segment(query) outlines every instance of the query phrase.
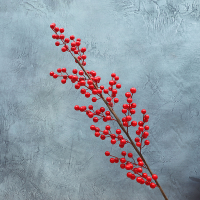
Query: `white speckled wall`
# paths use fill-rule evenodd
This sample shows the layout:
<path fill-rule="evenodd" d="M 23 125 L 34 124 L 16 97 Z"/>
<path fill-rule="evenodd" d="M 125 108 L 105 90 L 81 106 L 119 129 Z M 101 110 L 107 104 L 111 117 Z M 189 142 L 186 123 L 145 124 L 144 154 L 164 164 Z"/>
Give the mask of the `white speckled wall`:
<path fill-rule="evenodd" d="M 64 27 L 66 38 L 73 34 L 77 38 L 81 38 L 81 46 L 87 48 L 86 70 L 96 70 L 98 76 L 102 76 L 101 83 L 107 87 L 112 72 L 116 73 L 122 86 L 118 93 L 119 103 L 114 108 L 120 119 L 124 116 L 121 112 L 122 104 L 126 102 L 125 93 L 132 87 L 138 89 L 132 100 L 137 104 L 136 113 L 133 119 L 137 121 L 142 120 L 141 109 L 146 109 L 150 117 L 148 124 L 150 128 L 148 137 L 151 144 L 143 149 L 143 153 L 152 171 L 158 175 L 158 180 L 169 200 L 200 200 L 200 174 L 200 126 L 199 122 L 200 100 L 200 2 L 189 0 L 74 0 L 5 0 L 0 0 L 0 35 L 1 39 L 0 60 L 0 189 L 0 200 L 152 200 L 160 200 L 164 199 L 158 188 L 153 190 L 148 187 L 126 177 L 127 170 L 119 168 L 119 163 L 111 164 L 105 155 L 105 151 L 110 151 L 112 155 L 120 156 L 122 150 L 116 145 L 111 145 L 109 138 L 104 141 L 95 137 L 89 126 L 95 123 L 83 113 L 74 110 L 75 105 L 86 106 L 93 104 L 95 109 L 105 105 L 102 101 L 92 103 L 91 98 L 87 99 L 79 91 L 74 89 L 74 85 L 69 80 L 64 86 L 60 81 L 49 76 L 49 72 L 65 67 L 70 73 L 74 68 L 80 69 L 70 54 L 61 52 L 60 47 L 56 47 L 52 38 L 53 31 L 48 27 L 54 22 L 59 27 Z M 114 132 L 119 127 L 117 123 L 100 121 L 95 125 L 102 129 L 109 124 Z M 137 155 L 131 145 L 127 145 L 123 150 L 133 153 L 136 159 Z M 130 136 L 134 139 L 136 135 L 134 126 L 130 131 Z"/>

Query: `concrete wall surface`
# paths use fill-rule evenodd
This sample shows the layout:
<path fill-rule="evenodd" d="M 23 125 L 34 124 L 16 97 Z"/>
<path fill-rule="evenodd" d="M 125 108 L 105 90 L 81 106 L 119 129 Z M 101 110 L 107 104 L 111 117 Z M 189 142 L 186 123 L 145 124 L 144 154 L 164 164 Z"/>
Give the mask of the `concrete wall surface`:
<path fill-rule="evenodd" d="M 94 136 L 94 131 L 90 131 L 90 125 L 96 125 L 103 131 L 106 125 L 110 125 L 112 134 L 120 126 L 114 121 L 95 123 L 82 112 L 73 110 L 75 105 L 84 106 L 93 105 L 95 110 L 105 105 L 103 101 L 92 102 L 91 97 L 87 98 L 74 88 L 74 84 L 68 79 L 65 85 L 61 83 L 61 78 L 54 79 L 49 75 L 50 71 L 56 72 L 58 68 L 66 67 L 68 72 L 72 75 L 72 69 L 80 69 L 69 52 L 62 53 L 61 46 L 55 46 L 55 41 L 52 37 L 53 32 L 50 28 L 51 23 L 64 28 L 66 37 L 73 35 L 77 38 L 81 38 L 81 48 L 86 47 L 87 56 L 85 69 L 94 70 L 101 79 L 100 84 L 108 88 L 112 73 L 116 73 L 122 86 L 118 91 L 117 97 L 120 101 L 113 107 L 120 120 L 125 116 L 121 111 L 122 105 L 126 103 L 125 93 L 130 91 L 131 86 L 138 90 L 133 96 L 133 102 L 137 104 L 136 113 L 132 116 L 137 122 L 143 120 L 141 110 L 145 109 L 150 117 L 148 123 L 150 145 L 143 148 L 142 153 L 153 173 L 158 174 L 158 180 L 169 200 L 200 200 L 200 95 L 200 1 L 187 0 L 51 0 L 0 0 L 0 36 L 1 40 L 0 59 L 0 200 L 153 200 L 164 200 L 159 188 L 152 189 L 126 177 L 128 170 L 120 168 L 120 163 L 110 164 L 110 157 L 105 157 L 105 151 L 110 151 L 112 155 L 122 158 L 121 151 L 132 152 L 135 160 L 139 157 L 130 144 L 125 145 L 123 149 L 119 148 L 119 141 L 114 146 L 110 142 L 110 137 L 103 140 Z M 139 126 L 129 128 L 129 133 L 133 141 L 137 136 L 135 132 Z"/>

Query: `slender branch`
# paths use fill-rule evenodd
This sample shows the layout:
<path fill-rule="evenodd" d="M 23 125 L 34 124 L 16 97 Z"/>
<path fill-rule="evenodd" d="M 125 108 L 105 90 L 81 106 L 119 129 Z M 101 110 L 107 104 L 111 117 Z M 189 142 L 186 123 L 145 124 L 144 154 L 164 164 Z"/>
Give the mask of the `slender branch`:
<path fill-rule="evenodd" d="M 100 95 L 101 97 L 104 102 L 107 106 L 110 111 L 114 116 L 116 118 L 117 122 L 128 138 L 131 144 L 137 153 L 141 158 L 146 166 L 151 175 L 153 175 L 152 171 L 151 170 L 143 156 L 134 143 L 129 134 L 125 129 L 120 120 L 114 111 L 107 102 L 103 95 L 101 93 Z M 77 58 L 78 57 L 75 57 L 72 53 L 72 55 L 82 69 L 85 73 L 89 79 L 93 81 L 93 84 L 96 89 L 98 89 L 97 85 L 94 82 L 90 77 L 83 66 Z M 165 200 L 169 200 L 168 199 L 159 183 L 158 182 L 156 179 L 155 181 L 160 190 L 162 194 L 165 199 Z"/>

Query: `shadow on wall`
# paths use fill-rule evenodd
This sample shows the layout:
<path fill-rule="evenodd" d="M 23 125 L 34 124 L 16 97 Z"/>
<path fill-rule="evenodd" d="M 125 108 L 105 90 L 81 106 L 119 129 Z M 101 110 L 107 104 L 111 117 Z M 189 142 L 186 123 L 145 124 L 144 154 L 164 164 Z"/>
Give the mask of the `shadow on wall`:
<path fill-rule="evenodd" d="M 200 189 L 199 191 L 200 187 L 200 178 L 190 177 L 189 178 L 191 181 L 192 179 L 191 185 L 192 185 L 194 189 L 192 194 L 190 195 L 190 199 L 193 200 L 200 200 Z"/>

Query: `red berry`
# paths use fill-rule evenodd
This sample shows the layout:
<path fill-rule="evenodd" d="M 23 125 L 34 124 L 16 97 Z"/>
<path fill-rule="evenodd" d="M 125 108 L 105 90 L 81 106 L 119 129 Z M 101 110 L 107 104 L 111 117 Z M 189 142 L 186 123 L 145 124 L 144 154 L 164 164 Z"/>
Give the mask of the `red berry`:
<path fill-rule="evenodd" d="M 115 159 L 114 158 L 110 158 L 110 162 L 113 163 L 115 162 Z"/>
<path fill-rule="evenodd" d="M 128 172 L 127 175 L 128 178 L 131 178 L 132 174 L 131 172 Z"/>
<path fill-rule="evenodd" d="M 81 42 L 80 44 L 80 41 L 76 41 L 76 46 L 80 46 Z"/>
<path fill-rule="evenodd" d="M 101 111 L 100 113 L 100 110 L 96 110 L 96 114 L 99 115 L 100 115 Z"/>
<path fill-rule="evenodd" d="M 130 92 L 126 92 L 125 95 L 127 98 L 131 97 L 131 93 Z"/>
<path fill-rule="evenodd" d="M 84 60 L 88 57 L 86 55 L 82 55 L 82 59 Z"/>
<path fill-rule="evenodd" d="M 132 98 L 128 98 L 127 101 L 128 103 L 132 103 Z"/>
<path fill-rule="evenodd" d="M 54 72 L 52 70 L 50 73 L 50 76 L 53 76 L 54 74 Z"/>
<path fill-rule="evenodd" d="M 137 177 L 136 180 L 139 184 L 140 183 L 142 179 L 141 177 Z"/>
<path fill-rule="evenodd" d="M 154 183 L 150 183 L 150 186 L 153 190 L 156 186 L 156 184 Z"/>
<path fill-rule="evenodd" d="M 100 138 L 103 140 L 105 140 L 106 136 L 105 138 L 105 135 L 101 135 Z"/>
<path fill-rule="evenodd" d="M 56 79 L 58 76 L 57 74 L 54 74 L 53 77 L 54 78 Z"/>
<path fill-rule="evenodd" d="M 136 88 L 131 88 L 130 91 L 132 93 L 136 93 Z"/>
<path fill-rule="evenodd" d="M 117 94 L 118 91 L 115 89 L 113 89 L 112 92 L 113 94 Z"/>
<path fill-rule="evenodd" d="M 78 38 L 76 40 L 81 42 L 81 40 L 82 39 Z"/>
<path fill-rule="evenodd" d="M 149 140 L 145 140 L 144 144 L 147 145 L 151 144 L 150 143 L 150 141 Z"/>
<path fill-rule="evenodd" d="M 63 75 L 63 78 L 66 79 L 67 79 L 67 75 Z"/>
<path fill-rule="evenodd" d="M 80 90 L 81 94 L 85 94 L 86 92 L 87 91 L 83 88 Z"/>
<path fill-rule="evenodd" d="M 65 41 L 67 43 L 71 42 L 70 41 L 70 39 L 69 38 L 65 38 L 64 42 Z"/>
<path fill-rule="evenodd" d="M 158 178 L 159 177 L 155 174 L 153 174 L 152 177 L 152 179 L 157 180 Z"/>
<path fill-rule="evenodd" d="M 147 138 L 149 135 L 149 133 L 145 131 L 142 136 L 143 138 Z"/>
<path fill-rule="evenodd" d="M 103 108 L 102 106 L 100 109 L 101 112 L 104 112 L 105 110 L 104 106 Z"/>
<path fill-rule="evenodd" d="M 136 126 L 137 124 L 137 122 L 136 121 L 132 121 L 131 124 L 132 126 Z"/>
<path fill-rule="evenodd" d="M 81 51 L 83 54 L 86 50 L 86 48 L 84 46 L 82 49 L 81 47 Z"/>
<path fill-rule="evenodd" d="M 133 181 L 136 177 L 134 174 L 132 174 L 131 178 Z"/>
<path fill-rule="evenodd" d="M 111 102 L 112 98 L 111 100 L 111 97 L 107 97 L 106 100 L 109 102 Z"/>
<path fill-rule="evenodd" d="M 56 33 L 55 35 L 54 33 L 52 36 L 53 39 L 56 39 L 57 37 Z"/>
<path fill-rule="evenodd" d="M 56 39 L 59 39 L 59 35 L 56 35 Z"/>
<path fill-rule="evenodd" d="M 121 154 L 122 156 L 126 156 L 126 151 L 122 151 Z"/>
<path fill-rule="evenodd" d="M 137 142 L 136 145 L 137 147 L 141 147 L 141 143 L 139 142 Z"/>
<path fill-rule="evenodd" d="M 123 122 L 123 126 L 127 127 L 128 125 L 128 123 L 127 122 Z"/>
<path fill-rule="evenodd" d="M 125 164 L 121 164 L 120 167 L 120 168 L 124 169 L 125 168 Z"/>
<path fill-rule="evenodd" d="M 51 29 L 54 29 L 56 25 L 55 23 L 52 23 L 50 26 Z"/>
<path fill-rule="evenodd" d="M 100 136 L 100 133 L 99 132 L 95 132 L 95 136 L 98 137 Z M 88 116 L 90 114 L 89 112 Z"/>
<path fill-rule="evenodd" d="M 119 102 L 119 99 L 118 98 L 114 98 L 114 102 L 117 103 Z"/>
<path fill-rule="evenodd" d="M 71 44 L 72 47 L 75 47 L 76 45 L 75 41 L 74 43 L 73 41 Z M 75 50 L 75 49 L 74 48 L 74 50 Z"/>
<path fill-rule="evenodd" d="M 144 129 L 144 127 L 143 126 L 139 126 L 138 129 L 141 133 Z"/>
<path fill-rule="evenodd" d="M 77 105 L 75 106 L 74 107 L 75 110 L 79 110 L 79 106 Z"/>
<path fill-rule="evenodd" d="M 121 88 L 121 84 L 119 82 L 116 86 L 116 88 L 120 89 Z"/>
<path fill-rule="evenodd" d="M 140 140 L 140 138 L 136 137 L 135 140 L 135 142 L 139 142 Z"/>
<path fill-rule="evenodd" d="M 86 92 L 85 95 L 86 98 L 89 98 L 90 97 L 90 93 L 88 92 Z"/>
<path fill-rule="evenodd" d="M 136 106 L 136 103 L 132 103 L 131 106 L 132 108 L 136 108 L 137 104 Z"/>
<path fill-rule="evenodd" d="M 147 115 L 143 116 L 147 119 L 149 119 L 149 115 Z"/>
<path fill-rule="evenodd" d="M 145 124 L 141 121 L 139 121 L 138 124 L 139 126 L 143 126 Z"/>
<path fill-rule="evenodd" d="M 55 27 L 54 29 L 57 33 L 59 31 L 59 27 Z"/>
<path fill-rule="evenodd" d="M 132 153 L 128 153 L 128 157 L 131 158 L 133 157 L 133 154 Z"/>
<path fill-rule="evenodd" d="M 108 94 L 108 89 L 105 89 L 102 91 L 106 94 Z"/>
<path fill-rule="evenodd" d="M 143 171 L 141 167 L 137 168 L 138 173 L 141 173 Z"/>
<path fill-rule="evenodd" d="M 117 134 L 120 134 L 121 132 L 120 128 L 119 130 L 118 128 L 116 131 Z"/>
<path fill-rule="evenodd" d="M 110 115 L 110 111 L 106 111 L 105 113 L 106 115 Z"/>
<path fill-rule="evenodd" d="M 111 120 L 111 116 L 107 115 L 109 116 L 106 116 L 106 120 Z"/>
<path fill-rule="evenodd" d="M 119 144 L 120 149 L 121 148 L 124 148 L 124 145 L 123 144 Z"/>
<path fill-rule="evenodd" d="M 119 80 L 119 76 L 115 76 L 115 79 L 116 81 Z"/>
<path fill-rule="evenodd" d="M 106 130 L 110 130 L 111 127 L 108 125 L 105 127 Z"/>
<path fill-rule="evenodd" d="M 95 98 L 94 96 L 92 99 L 92 102 L 96 102 L 97 100 L 96 96 Z"/>
<path fill-rule="evenodd" d="M 140 184 L 144 184 L 145 183 L 144 179 L 141 179 Z"/>
<path fill-rule="evenodd" d="M 66 52 L 68 48 L 67 44 L 66 46 L 62 47 L 61 50 L 62 52 Z"/>
<path fill-rule="evenodd" d="M 117 74 L 113 73 L 112 72 L 111 77 L 115 77 L 116 75 Z"/>
<path fill-rule="evenodd" d="M 119 161 L 119 159 L 117 158 L 115 158 L 115 163 L 118 163 Z"/>
<path fill-rule="evenodd" d="M 60 44 L 59 40 L 58 42 L 57 40 L 55 43 L 56 46 L 59 46 Z"/>
<path fill-rule="evenodd" d="M 98 94 L 102 94 L 102 90 L 100 89 L 97 90 Z"/>
<path fill-rule="evenodd" d="M 126 120 L 129 121 L 131 121 L 132 117 L 128 115 L 127 117 L 126 115 Z"/>
<path fill-rule="evenodd" d="M 112 81 L 109 81 L 109 85 L 112 85 L 110 86 L 114 85 L 114 81 L 110 80 Z"/>
<path fill-rule="evenodd" d="M 136 130 L 136 134 L 139 135 L 142 133 L 138 130 Z"/>
<path fill-rule="evenodd" d="M 75 86 L 75 89 L 79 89 L 80 87 L 79 83 L 78 85 L 77 83 Z"/>
<path fill-rule="evenodd" d="M 131 114 L 135 114 L 135 110 L 133 109 L 131 109 L 130 112 Z"/>
<path fill-rule="evenodd" d="M 144 110 L 143 108 L 141 111 L 142 114 L 145 114 L 146 112 L 145 108 Z"/>
<path fill-rule="evenodd" d="M 101 84 L 100 89 L 103 90 L 104 88 L 103 84 L 102 86 Z"/>
<path fill-rule="evenodd" d="M 146 185 L 150 185 L 150 182 L 146 181 L 145 183 Z"/>
<path fill-rule="evenodd" d="M 73 36 L 72 34 L 70 37 L 70 40 L 74 40 L 75 38 L 74 34 Z"/>
<path fill-rule="evenodd" d="M 92 92 L 92 94 L 96 95 L 98 92 L 96 89 L 93 89 Z"/>
<path fill-rule="evenodd" d="M 126 161 L 126 159 L 125 158 L 121 158 L 120 161 L 121 163 L 125 163 Z"/>
<path fill-rule="evenodd" d="M 59 37 L 60 39 L 64 39 L 65 37 L 62 33 Z"/>
<path fill-rule="evenodd" d="M 137 160 L 138 162 L 142 161 L 142 158 L 138 157 Z"/>
<path fill-rule="evenodd" d="M 126 145 L 126 140 L 124 139 L 123 139 L 119 142 L 124 145 L 125 143 Z"/>
<path fill-rule="evenodd" d="M 122 109 L 122 113 L 124 113 L 124 115 L 127 111 L 127 109 Z"/>
<path fill-rule="evenodd" d="M 92 118 L 94 115 L 91 111 L 88 115 L 89 118 Z"/>
<path fill-rule="evenodd" d="M 139 166 L 143 166 L 144 165 L 143 161 L 139 161 L 138 164 Z"/>
<path fill-rule="evenodd" d="M 149 130 L 149 126 L 147 125 L 143 128 L 145 128 L 145 130 Z"/>
<path fill-rule="evenodd" d="M 116 142 L 115 138 L 114 140 L 113 138 L 111 141 L 111 144 L 115 144 Z"/>
<path fill-rule="evenodd" d="M 62 68 L 62 72 L 66 72 L 66 68 Z"/>
<path fill-rule="evenodd" d="M 94 117 L 93 120 L 93 122 L 97 123 L 98 122 L 98 118 L 96 117 Z"/>
<path fill-rule="evenodd" d="M 88 109 L 93 110 L 93 105 L 89 105 L 88 108 Z"/>
<path fill-rule="evenodd" d="M 109 156 L 110 154 L 109 150 L 108 152 L 107 150 L 105 153 L 106 156 Z"/>
<path fill-rule="evenodd" d="M 143 173 L 142 176 L 143 178 L 147 178 L 148 175 L 145 173 Z"/>
<path fill-rule="evenodd" d="M 64 32 L 64 28 L 60 28 L 60 32 L 63 33 Z"/>
<path fill-rule="evenodd" d="M 152 178 L 149 176 L 147 176 L 146 180 L 149 182 L 151 182 Z"/>
<path fill-rule="evenodd" d="M 103 133 L 104 135 L 108 135 L 109 131 L 108 133 L 108 130 L 104 130 Z"/>

